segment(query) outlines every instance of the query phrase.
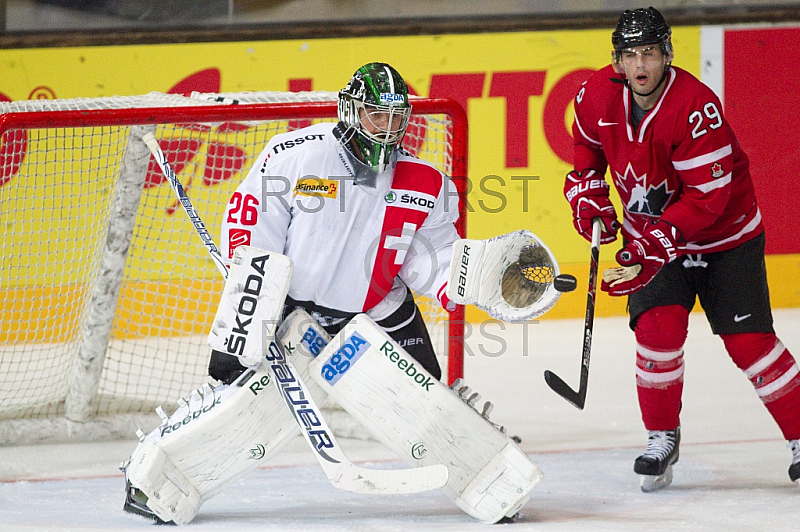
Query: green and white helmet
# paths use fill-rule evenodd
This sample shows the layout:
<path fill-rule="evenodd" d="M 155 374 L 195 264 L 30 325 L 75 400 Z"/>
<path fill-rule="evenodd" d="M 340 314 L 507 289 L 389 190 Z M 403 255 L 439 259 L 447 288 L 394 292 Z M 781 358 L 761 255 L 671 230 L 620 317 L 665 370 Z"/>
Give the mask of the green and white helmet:
<path fill-rule="evenodd" d="M 408 87 L 400 74 L 392 67 L 385 63 L 373 62 L 360 67 L 354 74 L 348 83 L 338 94 L 338 117 L 346 129 L 345 140 L 356 142 L 350 149 L 359 152 L 354 154 L 361 162 L 376 169 L 380 172 L 389 164 L 395 147 L 401 143 L 406 130 L 411 112 L 408 96 Z"/>

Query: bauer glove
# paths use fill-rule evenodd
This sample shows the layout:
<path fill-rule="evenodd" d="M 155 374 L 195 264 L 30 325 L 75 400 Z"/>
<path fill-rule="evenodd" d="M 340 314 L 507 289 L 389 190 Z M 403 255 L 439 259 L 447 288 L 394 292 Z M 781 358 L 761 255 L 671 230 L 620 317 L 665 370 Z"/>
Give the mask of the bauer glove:
<path fill-rule="evenodd" d="M 604 272 L 600 289 L 607 292 L 612 296 L 619 296 L 631 294 L 639 290 L 648 284 L 663 266 L 675 259 L 684 242 L 680 230 L 665 221 L 657 221 L 649 228 L 641 238 L 632 240 L 617 253 L 616 258 L 621 267 L 608 269 Z"/>
<path fill-rule="evenodd" d="M 592 225 L 594 217 L 601 219 L 602 227 L 600 243 L 604 244 L 616 241 L 619 225 L 615 209 L 609 198 L 609 186 L 603 177 L 592 169 L 585 169 L 579 172 L 574 170 L 566 175 L 564 194 L 569 202 L 573 213 L 573 223 L 578 233 L 591 242 L 592 238 Z"/>

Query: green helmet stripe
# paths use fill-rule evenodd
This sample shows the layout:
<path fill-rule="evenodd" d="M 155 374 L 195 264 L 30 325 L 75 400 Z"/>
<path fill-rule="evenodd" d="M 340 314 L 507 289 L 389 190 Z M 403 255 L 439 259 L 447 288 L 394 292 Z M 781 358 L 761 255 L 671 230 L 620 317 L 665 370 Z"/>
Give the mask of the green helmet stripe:
<path fill-rule="evenodd" d="M 364 75 L 364 80 L 369 87 L 376 101 L 380 101 L 380 92 L 378 88 L 374 83 L 370 74 L 365 66 L 359 69 Z"/>

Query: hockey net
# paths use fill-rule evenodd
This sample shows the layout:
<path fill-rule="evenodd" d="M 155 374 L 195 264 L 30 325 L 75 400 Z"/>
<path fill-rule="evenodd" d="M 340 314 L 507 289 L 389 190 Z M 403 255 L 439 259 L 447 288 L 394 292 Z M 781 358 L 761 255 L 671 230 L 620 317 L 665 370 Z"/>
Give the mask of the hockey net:
<path fill-rule="evenodd" d="M 0 445 L 87 439 L 131 437 L 138 426 L 152 426 L 154 407 L 172 402 L 207 381 L 208 348 L 206 338 L 224 282 L 140 137 L 153 131 L 211 235 L 218 239 L 221 218 L 229 198 L 259 152 L 273 135 L 336 118 L 335 93 L 290 93 L 195 94 L 190 97 L 157 93 L 128 97 L 0 102 L 0 197 L 2 224 L 0 235 Z M 453 177 L 462 198 L 459 231 L 464 234 L 467 123 L 462 108 L 450 100 L 413 99 L 414 112 L 403 146 Z M 449 316 L 436 304 L 418 297 L 448 383 L 462 375 L 463 308 Z"/>

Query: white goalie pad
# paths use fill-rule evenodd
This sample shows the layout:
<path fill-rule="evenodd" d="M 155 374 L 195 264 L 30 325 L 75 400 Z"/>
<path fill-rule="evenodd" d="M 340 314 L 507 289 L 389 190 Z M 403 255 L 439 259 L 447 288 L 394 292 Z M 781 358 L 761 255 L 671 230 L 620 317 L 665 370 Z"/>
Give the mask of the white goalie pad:
<path fill-rule="evenodd" d="M 494 523 L 506 516 L 513 516 L 527 501 L 533 488 L 543 476 L 539 468 L 504 434 L 460 398 L 448 387 L 431 376 L 364 313 L 351 320 L 310 365 L 311 376 L 349 413 L 371 431 L 376 438 L 413 466 L 444 464 L 449 474 L 447 482 L 441 489 L 465 512 L 485 523 Z"/>
<path fill-rule="evenodd" d="M 208 342 L 212 349 L 236 356 L 244 366 L 251 366 L 259 362 L 273 338 L 279 322 L 291 279 L 293 266 L 290 258 L 280 254 L 269 252 L 249 246 L 242 246 L 235 249 L 229 273 L 209 335 Z"/>
<path fill-rule="evenodd" d="M 533 319 L 547 312 L 558 300 L 560 293 L 552 284 L 560 272 L 557 261 L 547 246 L 530 231 L 520 230 L 484 240 L 460 239 L 454 244 L 450 277 L 447 289 L 448 299 L 459 304 L 473 304 L 488 313 L 491 317 L 508 322 L 519 322 Z"/>
<path fill-rule="evenodd" d="M 299 429 L 268 369 L 260 364 L 249 369 L 234 383 L 213 388 L 207 385 L 191 394 L 188 399 L 179 401 L 179 408 L 156 429 L 141 439 L 126 468 L 126 479 L 148 497 L 147 506 L 163 520 L 185 525 L 194 518 L 203 502 L 215 495 L 244 474 L 264 463 L 290 439 L 299 434 Z M 329 339 L 327 333 L 305 312 L 298 310 L 288 316 L 277 333 L 282 344 L 293 346 L 292 361 L 296 370 L 304 378 L 315 401 L 324 401 L 325 393 L 308 375 L 309 363 Z"/>

